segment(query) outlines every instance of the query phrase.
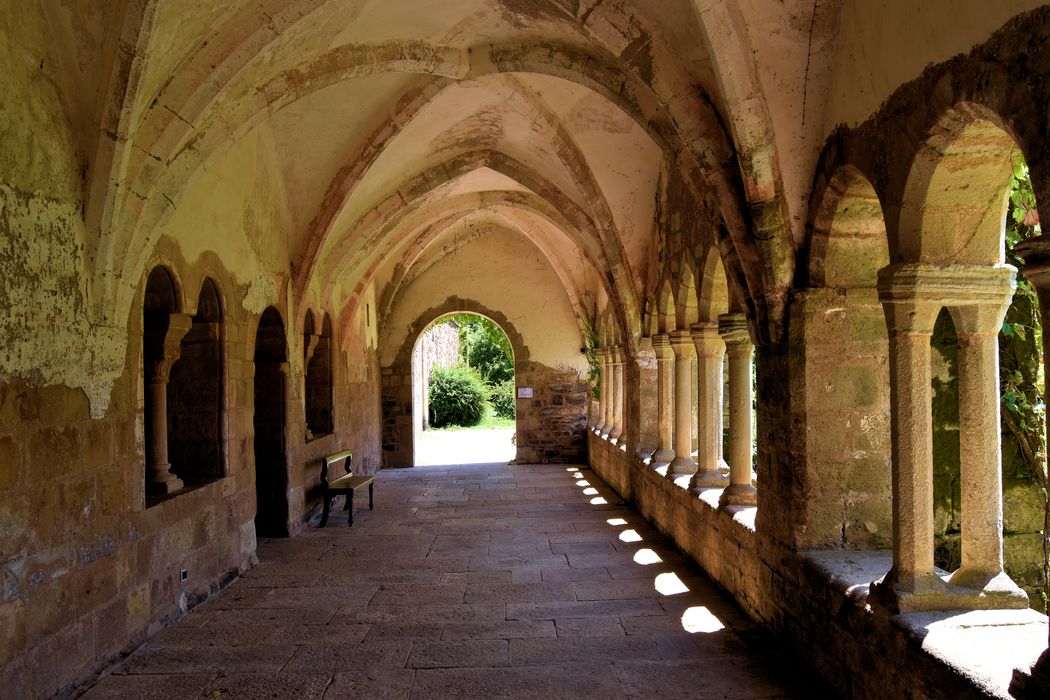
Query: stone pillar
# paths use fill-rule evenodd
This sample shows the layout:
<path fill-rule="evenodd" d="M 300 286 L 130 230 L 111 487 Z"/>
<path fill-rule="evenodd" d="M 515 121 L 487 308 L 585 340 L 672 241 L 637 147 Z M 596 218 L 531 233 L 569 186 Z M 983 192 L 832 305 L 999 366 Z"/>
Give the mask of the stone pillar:
<path fill-rule="evenodd" d="M 695 491 L 705 488 L 723 488 L 730 482 L 726 473 L 730 469 L 722 458 L 723 400 L 723 360 L 726 345 L 719 334 L 717 323 L 707 322 L 692 327 L 691 336 L 696 349 L 699 392 L 697 417 L 698 447 L 698 469 L 690 483 L 690 488 Z"/>
<path fill-rule="evenodd" d="M 672 446 L 674 417 L 674 379 L 675 365 L 674 354 L 668 333 L 653 335 L 653 346 L 657 360 L 658 406 L 658 448 L 653 456 L 651 465 L 654 469 L 665 467 L 676 457 Z"/>
<path fill-rule="evenodd" d="M 599 405 L 598 414 L 593 431 L 600 436 L 607 434 L 609 395 L 609 353 L 608 349 L 602 348 L 597 351 L 597 355 L 599 362 Z"/>
<path fill-rule="evenodd" d="M 629 427 L 638 434 L 635 455 L 640 462 L 650 464 L 652 457 L 658 446 L 658 402 L 657 361 L 651 338 L 642 336 L 636 341 L 633 357 L 634 369 L 636 373 L 636 396 L 632 397 L 634 404 L 628 404 L 627 398 L 631 393 L 625 384 L 624 391 L 624 410 L 630 405 L 635 409 L 632 413 Z M 627 377 L 625 364 L 625 382 Z"/>
<path fill-rule="evenodd" d="M 876 598 L 903 612 L 912 610 L 1019 607 L 1027 606 L 1027 597 L 1002 571 L 1002 510 L 998 377 L 997 331 L 1014 287 L 1014 269 L 1009 266 L 941 266 L 919 263 L 890 265 L 879 272 L 879 295 L 885 312 L 890 342 L 890 363 L 893 519 L 893 567 L 876 589 Z M 930 339 L 941 307 L 952 310 L 960 337 L 960 428 L 964 565 L 948 585 L 937 575 L 934 567 L 933 472 L 931 361 Z"/>
<path fill-rule="evenodd" d="M 691 379 L 694 349 L 690 335 L 687 331 L 675 331 L 670 334 L 670 342 L 675 358 L 675 391 L 673 447 L 675 456 L 668 466 L 667 475 L 670 479 L 696 472 L 696 464 L 691 457 L 692 447 L 692 383 Z"/>
<path fill-rule="evenodd" d="M 1050 327 L 1050 233 L 1019 242 L 1013 250 L 1024 259 L 1025 265 L 1022 273 L 1034 286 L 1038 296 L 1043 329 Z M 1050 697 L 1050 648 L 1047 648 L 1030 668 L 1022 668 L 1015 670 L 1009 691 L 1016 697 Z M 1044 333 L 1044 342 L 1043 355 L 1045 376 L 1050 377 L 1050 354 L 1046 350 L 1046 337 Z M 1048 476 L 1046 487 L 1050 493 L 1050 470 L 1047 470 Z M 1048 598 L 1050 598 L 1050 579 L 1046 581 Z M 1050 512 L 1047 512 L 1047 525 L 1050 525 Z"/>
<path fill-rule="evenodd" d="M 167 391 L 171 368 L 180 356 L 182 339 L 192 326 L 191 316 L 184 314 L 163 314 L 167 319 L 156 318 L 152 323 L 148 323 L 144 340 L 145 409 L 151 430 L 150 440 L 146 448 L 146 492 L 153 495 L 166 495 L 184 488 L 184 482 L 170 471 L 171 465 L 168 460 Z"/>
<path fill-rule="evenodd" d="M 719 315 L 718 331 L 724 341 L 728 358 L 729 383 L 730 449 L 729 457 L 730 483 L 723 492 L 720 501 L 721 505 L 750 506 L 757 504 L 757 492 L 752 483 L 752 402 L 752 368 L 754 348 L 748 330 L 746 317 L 741 313 Z"/>
<path fill-rule="evenodd" d="M 612 384 L 613 390 L 610 399 L 612 403 L 612 427 L 608 436 L 611 443 L 615 445 L 621 445 L 621 438 L 625 439 L 624 430 L 623 402 L 624 384 L 624 367 L 625 353 L 622 347 L 618 346 L 612 349 Z"/>
<path fill-rule="evenodd" d="M 998 589 L 998 577 L 1004 577 L 1002 532 L 1003 528 L 998 335 L 1012 295 L 1012 287 L 1000 301 L 963 307 L 956 312 L 958 339 L 960 466 L 961 490 L 961 566 L 950 579 L 951 584 L 978 589 Z"/>

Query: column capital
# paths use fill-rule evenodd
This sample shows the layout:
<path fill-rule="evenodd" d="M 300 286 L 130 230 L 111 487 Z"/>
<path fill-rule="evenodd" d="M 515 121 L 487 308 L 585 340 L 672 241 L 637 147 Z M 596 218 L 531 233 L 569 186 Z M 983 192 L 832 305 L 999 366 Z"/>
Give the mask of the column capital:
<path fill-rule="evenodd" d="M 668 360 L 673 359 L 674 355 L 670 340 L 669 333 L 660 333 L 652 335 L 652 345 L 658 360 Z"/>
<path fill-rule="evenodd" d="M 652 338 L 643 336 L 638 339 L 634 356 L 634 362 L 637 367 L 642 370 L 649 369 L 655 369 L 657 357 L 653 343 Z"/>
<path fill-rule="evenodd" d="M 745 346 L 749 348 L 753 346 L 746 317 L 743 313 L 728 313 L 719 315 L 717 325 L 719 334 L 730 351 Z"/>
<path fill-rule="evenodd" d="M 691 326 L 690 333 L 698 355 L 702 357 L 720 357 L 725 351 L 725 344 L 719 332 L 719 326 L 717 322 L 705 322 Z"/>
<path fill-rule="evenodd" d="M 693 347 L 692 337 L 689 331 L 681 330 L 668 332 L 669 345 L 675 350 L 676 354 L 680 354 Z"/>
<path fill-rule="evenodd" d="M 878 289 L 880 301 L 884 304 L 930 302 L 947 307 L 958 307 L 981 304 L 997 305 L 1010 300 L 1016 286 L 1016 268 L 1007 264 L 981 265 L 940 265 L 925 263 L 898 263 L 882 268 L 878 274 Z"/>
<path fill-rule="evenodd" d="M 154 323 L 150 324 L 151 330 L 145 334 L 143 358 L 145 374 L 149 383 L 166 383 L 169 379 L 171 368 L 181 355 L 181 341 L 192 327 L 192 318 L 186 314 L 171 314 L 163 313 L 163 318 L 157 317 Z"/>

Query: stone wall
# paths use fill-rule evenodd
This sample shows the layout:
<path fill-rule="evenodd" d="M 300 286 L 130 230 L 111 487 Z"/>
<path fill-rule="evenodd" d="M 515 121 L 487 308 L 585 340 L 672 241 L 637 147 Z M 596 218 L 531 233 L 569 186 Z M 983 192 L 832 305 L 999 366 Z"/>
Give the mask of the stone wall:
<path fill-rule="evenodd" d="M 143 424 L 142 311 L 139 305 L 128 322 L 130 342 L 123 373 L 116 382 L 109 412 L 100 420 L 93 419 L 85 392 L 57 386 L 36 389 L 17 382 L 0 383 L 0 571 L 3 581 L 0 615 L 0 682 L 5 697 L 46 698 L 77 685 L 228 584 L 254 562 L 256 501 L 253 444 L 253 357 L 257 316 L 228 303 L 222 321 L 222 451 L 225 475 L 147 506 L 145 497 Z M 334 372 L 335 433 L 306 441 L 302 368 L 294 366 L 288 379 L 285 437 L 288 478 L 288 533 L 298 533 L 319 504 L 320 457 L 345 447 L 354 449 L 356 468 L 373 473 L 379 466 L 378 375 L 375 348 L 336 353 Z M 178 263 L 186 287 L 196 288 L 207 266 Z M 245 291 L 211 265 L 210 272 L 229 298 Z M 289 358 L 303 356 L 292 347 L 299 334 L 288 332 Z"/>
<path fill-rule="evenodd" d="M 874 700 L 889 697 L 922 697 L 938 700 L 989 697 L 981 683 L 924 648 L 921 614 L 918 621 L 873 612 L 866 602 L 867 585 L 856 585 L 869 582 L 889 568 L 889 552 L 867 553 L 847 551 L 796 553 L 776 537 L 761 536 L 754 525 L 760 508 L 717 508 L 719 490 L 711 490 L 699 498 L 652 470 L 627 450 L 589 432 L 589 462 L 594 472 L 624 498 L 630 500 L 643 516 L 695 561 L 740 604 L 752 618 L 769 626 L 783 641 L 783 645 L 816 670 L 835 696 Z M 827 691 L 813 688 L 814 697 Z"/>

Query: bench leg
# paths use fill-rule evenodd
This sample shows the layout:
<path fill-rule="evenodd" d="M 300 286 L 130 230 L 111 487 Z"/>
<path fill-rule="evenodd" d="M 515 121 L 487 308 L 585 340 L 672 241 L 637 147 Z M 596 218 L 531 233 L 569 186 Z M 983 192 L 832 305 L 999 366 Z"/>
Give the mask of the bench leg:
<path fill-rule="evenodd" d="M 331 496 L 326 493 L 323 499 L 324 501 L 322 516 L 319 527 L 325 527 L 329 516 L 331 503 Z"/>
<path fill-rule="evenodd" d="M 347 494 L 347 504 L 349 513 L 348 518 L 348 527 L 352 527 L 353 523 L 353 497 L 354 493 L 353 489 L 350 489 Z"/>
<path fill-rule="evenodd" d="M 373 510 L 373 490 L 374 482 L 369 484 L 369 510 Z"/>

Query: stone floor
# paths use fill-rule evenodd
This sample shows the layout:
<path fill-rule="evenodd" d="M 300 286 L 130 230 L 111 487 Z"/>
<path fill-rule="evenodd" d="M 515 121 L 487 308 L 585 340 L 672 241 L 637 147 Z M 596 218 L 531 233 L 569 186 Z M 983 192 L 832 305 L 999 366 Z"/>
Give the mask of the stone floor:
<path fill-rule="evenodd" d="M 220 595 L 159 635 L 83 696 L 87 700 L 106 698 L 496 698 L 755 698 L 804 696 L 803 679 L 720 590 L 631 509 L 617 504 L 614 494 L 587 469 L 489 464 L 386 470 L 377 477 L 375 511 L 360 510 L 351 530 L 341 509 L 323 530 L 312 528 L 295 539 L 260 542 L 259 564 Z"/>

